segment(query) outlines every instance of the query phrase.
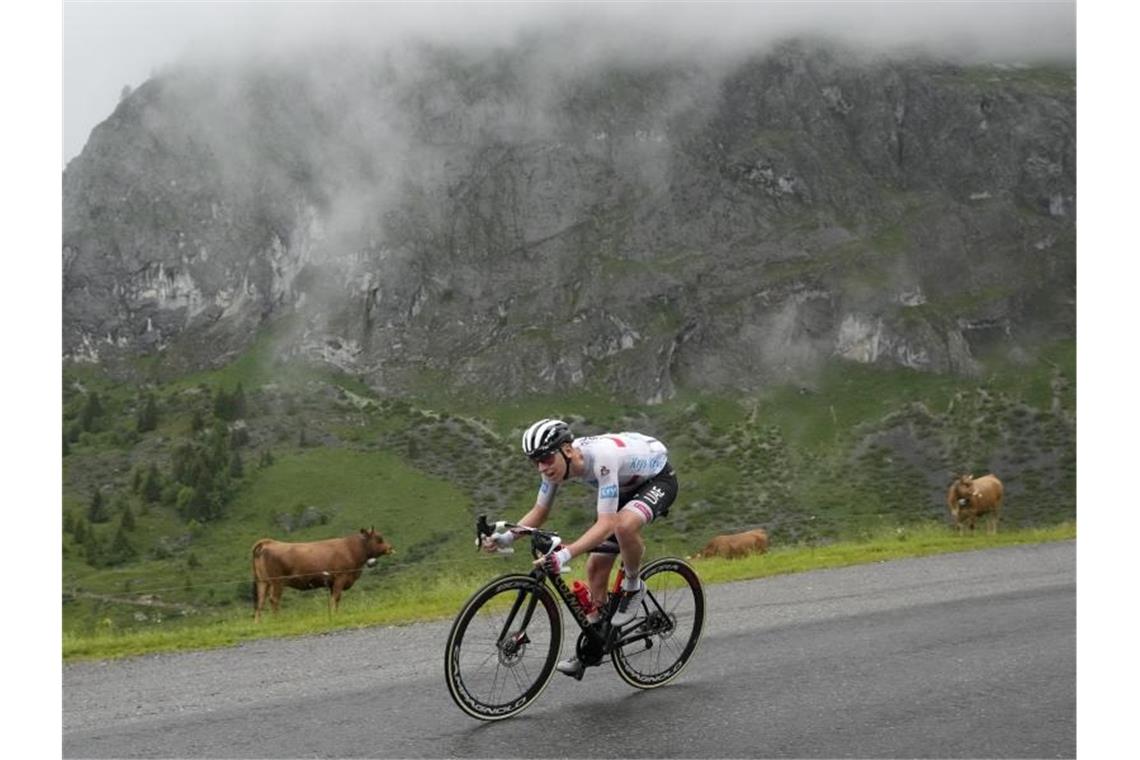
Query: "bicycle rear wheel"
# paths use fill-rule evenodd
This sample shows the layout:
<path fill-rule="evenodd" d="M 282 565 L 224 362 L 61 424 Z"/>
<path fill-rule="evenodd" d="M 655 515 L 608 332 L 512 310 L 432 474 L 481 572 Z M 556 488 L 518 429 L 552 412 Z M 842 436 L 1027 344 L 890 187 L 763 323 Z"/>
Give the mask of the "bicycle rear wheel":
<path fill-rule="evenodd" d="M 684 561 L 676 558 L 663 558 L 650 563 L 640 572 L 647 589 L 639 616 L 624 627 L 621 637 L 611 656 L 613 664 L 621 678 L 634 687 L 645 689 L 655 688 L 671 681 L 682 671 L 692 656 L 701 638 L 705 611 L 703 590 L 695 570 Z"/>
<path fill-rule="evenodd" d="M 497 578 L 473 594 L 457 616 L 448 637 L 445 656 L 445 673 L 448 690 L 459 707 L 470 716 L 483 720 L 498 720 L 512 716 L 523 710 L 542 693 L 551 678 L 561 645 L 562 633 L 561 611 L 556 598 L 547 587 L 530 575 L 512 574 Z"/>

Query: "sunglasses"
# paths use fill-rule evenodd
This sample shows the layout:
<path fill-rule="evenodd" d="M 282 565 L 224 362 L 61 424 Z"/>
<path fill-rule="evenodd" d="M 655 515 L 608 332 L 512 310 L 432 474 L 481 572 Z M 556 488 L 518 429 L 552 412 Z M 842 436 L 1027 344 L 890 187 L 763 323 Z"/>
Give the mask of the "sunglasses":
<path fill-rule="evenodd" d="M 545 466 L 549 465 L 555 460 L 555 452 L 550 452 L 543 455 L 538 455 L 531 457 L 531 460 L 537 464 Z"/>

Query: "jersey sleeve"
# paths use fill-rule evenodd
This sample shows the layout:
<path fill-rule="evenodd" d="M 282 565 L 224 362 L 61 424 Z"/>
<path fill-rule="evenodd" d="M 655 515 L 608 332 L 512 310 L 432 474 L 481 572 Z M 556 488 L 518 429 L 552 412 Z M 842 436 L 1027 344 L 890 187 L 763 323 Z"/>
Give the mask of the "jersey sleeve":
<path fill-rule="evenodd" d="M 599 457 L 595 463 L 594 474 L 598 484 L 597 514 L 613 514 L 618 511 L 619 499 L 619 462 L 611 462 L 607 463 L 603 457 Z"/>

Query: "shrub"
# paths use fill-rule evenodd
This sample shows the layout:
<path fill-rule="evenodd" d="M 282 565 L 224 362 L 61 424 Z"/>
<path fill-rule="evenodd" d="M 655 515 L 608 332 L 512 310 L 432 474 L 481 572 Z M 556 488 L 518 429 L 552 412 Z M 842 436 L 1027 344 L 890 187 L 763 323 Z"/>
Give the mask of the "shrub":
<path fill-rule="evenodd" d="M 229 393 L 220 387 L 216 390 L 213 402 L 213 410 L 214 416 L 221 420 L 230 421 L 245 418 L 247 410 L 247 403 L 242 385 L 240 381 L 233 392 Z"/>
<path fill-rule="evenodd" d="M 94 567 L 99 565 L 102 557 L 102 546 L 94 530 L 92 529 L 85 532 L 83 547 L 87 564 Z"/>
<path fill-rule="evenodd" d="M 71 531 L 72 536 L 75 542 L 82 545 L 86 542 L 89 529 L 87 522 L 82 517 L 78 517 L 74 521 Z"/>

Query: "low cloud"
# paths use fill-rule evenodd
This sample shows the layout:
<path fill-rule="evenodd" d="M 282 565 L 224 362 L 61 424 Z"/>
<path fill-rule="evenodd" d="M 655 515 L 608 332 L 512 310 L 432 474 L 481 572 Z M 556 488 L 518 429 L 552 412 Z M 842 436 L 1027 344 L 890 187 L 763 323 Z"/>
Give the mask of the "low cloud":
<path fill-rule="evenodd" d="M 376 51 L 422 42 L 478 49 L 531 44 L 541 46 L 550 69 L 588 64 L 600 58 L 652 59 L 671 56 L 734 57 L 761 52 L 778 40 L 796 36 L 819 37 L 875 53 L 922 54 L 962 61 L 1012 62 L 1074 61 L 1076 16 L 1074 2 L 914 2 L 696 2 L 550 3 L 529 2 L 253 3 L 147 2 L 65 3 L 64 160 L 76 156 L 92 128 L 111 113 L 124 85 L 137 86 L 169 64 L 188 59 L 219 61 L 291 54 L 301 46 L 349 44 Z"/>

